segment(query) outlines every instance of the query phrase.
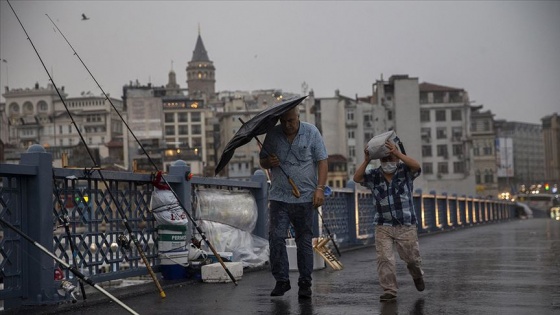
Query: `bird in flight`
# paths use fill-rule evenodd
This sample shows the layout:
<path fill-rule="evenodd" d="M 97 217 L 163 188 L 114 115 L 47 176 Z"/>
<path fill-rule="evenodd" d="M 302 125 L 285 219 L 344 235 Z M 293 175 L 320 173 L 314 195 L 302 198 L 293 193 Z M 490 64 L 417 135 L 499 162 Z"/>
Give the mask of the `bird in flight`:
<path fill-rule="evenodd" d="M 89 18 L 84 14 L 82 14 L 82 20 L 89 20 Z"/>

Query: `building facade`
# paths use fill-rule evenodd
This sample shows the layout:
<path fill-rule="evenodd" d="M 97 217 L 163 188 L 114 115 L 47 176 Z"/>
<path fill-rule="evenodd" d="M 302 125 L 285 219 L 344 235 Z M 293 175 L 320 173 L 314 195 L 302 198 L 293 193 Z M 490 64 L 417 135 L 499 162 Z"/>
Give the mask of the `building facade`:
<path fill-rule="evenodd" d="M 498 182 L 498 187 L 501 192 L 517 193 L 521 188 L 521 186 L 529 187 L 536 184 L 542 184 L 547 176 L 545 173 L 545 159 L 542 125 L 518 122 L 513 122 L 502 120 L 496 120 L 496 142 L 497 146 Z"/>
<path fill-rule="evenodd" d="M 425 82 L 419 84 L 420 98 L 420 121 L 421 125 L 420 132 L 422 139 L 422 165 L 424 176 L 427 182 L 427 186 L 439 192 L 458 193 L 469 195 L 475 195 L 475 180 L 472 159 L 472 137 L 470 131 L 471 107 L 467 92 L 463 89 L 443 86 Z"/>
<path fill-rule="evenodd" d="M 544 146 L 544 159 L 545 175 L 544 180 L 557 189 L 560 184 L 560 117 L 558 113 L 553 114 L 542 118 L 542 127 Z"/>
<path fill-rule="evenodd" d="M 494 115 L 489 111 L 482 111 L 482 106 L 473 109 L 471 116 L 471 131 L 473 147 L 473 167 L 475 176 L 476 190 L 476 195 L 487 197 L 497 198 L 501 192 L 498 188 L 498 182 L 496 148 L 496 132 L 494 120 Z"/>
<path fill-rule="evenodd" d="M 10 148 L 5 157 L 6 161 L 17 161 L 21 153 L 25 152 L 30 145 L 37 144 L 44 146 L 47 151 L 52 153 L 55 164 L 62 165 L 61 156 L 67 154 L 70 162 L 87 161 L 90 167 L 92 162 L 79 147 L 85 144 L 91 152 L 97 164 L 107 164 L 122 163 L 123 157 L 121 151 L 117 150 L 112 154 L 110 142 L 122 142 L 123 130 L 123 124 L 117 113 L 123 110 L 122 101 L 114 98 L 106 98 L 102 96 L 95 96 L 90 93 L 84 93 L 79 97 L 68 98 L 64 91 L 64 87 L 60 88 L 62 100 L 52 84 L 42 87 L 37 83 L 33 88 L 19 89 L 7 89 L 3 95 L 6 101 L 5 112 L 8 119 L 9 130 L 8 143 Z"/>

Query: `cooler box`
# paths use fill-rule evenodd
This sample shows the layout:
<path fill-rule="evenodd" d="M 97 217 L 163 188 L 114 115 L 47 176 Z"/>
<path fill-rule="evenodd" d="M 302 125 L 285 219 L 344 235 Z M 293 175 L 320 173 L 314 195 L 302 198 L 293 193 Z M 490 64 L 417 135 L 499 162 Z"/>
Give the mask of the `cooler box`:
<path fill-rule="evenodd" d="M 291 238 L 286 240 L 286 246 L 289 263 L 289 271 L 298 271 L 297 264 L 297 248 L 295 244 L 295 239 Z M 324 259 L 313 249 L 313 270 L 323 269 L 326 267 Z M 317 238 L 313 238 L 312 243 L 314 246 L 317 242 Z"/>
<path fill-rule="evenodd" d="M 220 263 L 214 263 L 210 264 L 201 266 L 201 275 L 203 282 L 219 283 L 220 282 L 232 282 L 231 278 L 230 278 L 223 267 Z M 243 267 L 241 262 L 223 262 L 232 275 L 235 280 L 237 281 L 241 279 L 243 274 Z"/>

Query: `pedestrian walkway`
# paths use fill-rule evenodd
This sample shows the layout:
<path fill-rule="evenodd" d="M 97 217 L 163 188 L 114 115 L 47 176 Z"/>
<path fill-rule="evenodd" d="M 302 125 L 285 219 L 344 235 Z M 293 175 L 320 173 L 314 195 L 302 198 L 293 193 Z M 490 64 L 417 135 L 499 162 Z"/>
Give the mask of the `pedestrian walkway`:
<path fill-rule="evenodd" d="M 397 302 L 379 303 L 379 297 L 382 293 L 378 283 L 375 268 L 375 250 L 373 246 L 343 252 L 340 261 L 345 265 L 342 271 L 334 271 L 328 267 L 313 273 L 313 297 L 309 300 L 297 300 L 297 272 L 291 272 L 292 289 L 281 297 L 269 297 L 275 282 L 268 270 L 245 272 L 237 287 L 231 283 L 210 284 L 190 281 L 181 283 L 163 283 L 167 298 L 161 299 L 153 283 L 135 287 L 122 288 L 112 293 L 139 314 L 204 314 L 227 315 L 264 314 L 315 314 L 319 315 L 362 314 L 475 314 L 479 315 L 520 314 L 545 315 L 560 314 L 560 222 L 549 219 L 529 219 L 483 225 L 419 237 L 425 275 L 426 290 L 418 293 L 402 262 L 397 258 L 399 289 Z M 24 314 L 104 314 L 109 315 L 128 314 L 125 310 L 107 298 L 98 294 L 89 296 L 87 301 L 61 306 L 47 306 L 26 310 Z"/>

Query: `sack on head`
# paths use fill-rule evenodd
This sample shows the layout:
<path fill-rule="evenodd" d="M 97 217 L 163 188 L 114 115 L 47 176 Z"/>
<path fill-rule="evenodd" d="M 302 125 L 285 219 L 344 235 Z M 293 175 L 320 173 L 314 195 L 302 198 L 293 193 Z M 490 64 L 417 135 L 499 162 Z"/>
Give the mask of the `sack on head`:
<path fill-rule="evenodd" d="M 385 146 L 386 140 L 391 140 L 396 146 L 398 143 L 398 138 L 395 131 L 391 131 L 385 132 L 374 137 L 369 141 L 367 145 L 367 149 L 369 153 L 369 157 L 372 159 L 379 159 L 389 155 L 389 150 Z"/>

